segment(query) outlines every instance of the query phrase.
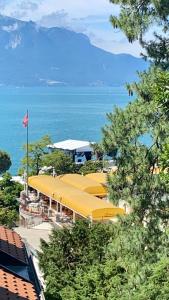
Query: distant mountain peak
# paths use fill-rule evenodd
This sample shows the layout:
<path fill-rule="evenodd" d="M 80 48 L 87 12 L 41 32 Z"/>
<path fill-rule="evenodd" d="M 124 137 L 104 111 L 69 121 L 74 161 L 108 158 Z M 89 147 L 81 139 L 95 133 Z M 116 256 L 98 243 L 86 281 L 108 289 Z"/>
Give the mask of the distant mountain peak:
<path fill-rule="evenodd" d="M 142 60 L 131 55 L 125 54 L 117 55 L 107 52 L 92 45 L 88 37 L 81 33 L 77 33 L 67 29 L 58 27 L 48 28 L 42 27 L 31 21 L 27 22 L 18 20 L 7 16 L 0 15 L 0 85 L 31 86 L 45 85 L 49 86 L 66 85 L 82 86 L 107 85 L 121 85 L 127 82 L 130 82 L 137 79 L 136 70 L 141 71 L 147 67 L 147 64 Z"/>

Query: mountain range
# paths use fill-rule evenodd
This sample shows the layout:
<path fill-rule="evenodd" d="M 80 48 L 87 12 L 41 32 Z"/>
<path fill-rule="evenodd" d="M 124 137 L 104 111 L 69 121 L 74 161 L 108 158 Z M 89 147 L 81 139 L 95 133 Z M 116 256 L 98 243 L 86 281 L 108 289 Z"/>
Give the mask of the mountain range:
<path fill-rule="evenodd" d="M 0 85 L 21 86 L 56 86 L 60 85 L 67 86 L 117 86 L 137 79 L 137 71 L 141 71 L 147 68 L 147 63 L 141 59 L 127 54 L 113 54 L 105 51 L 92 45 L 88 37 L 83 34 L 74 32 L 70 30 L 56 27 L 52 28 L 48 28 L 42 27 L 31 21 L 27 22 L 0 15 Z"/>

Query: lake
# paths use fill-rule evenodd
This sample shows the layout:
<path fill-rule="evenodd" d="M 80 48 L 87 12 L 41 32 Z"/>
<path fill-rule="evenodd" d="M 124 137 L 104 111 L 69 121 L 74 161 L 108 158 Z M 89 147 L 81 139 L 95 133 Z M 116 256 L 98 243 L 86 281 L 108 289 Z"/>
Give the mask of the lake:
<path fill-rule="evenodd" d="M 27 109 L 29 110 L 29 141 L 34 141 L 46 134 L 50 134 L 54 143 L 65 139 L 77 139 L 93 141 L 98 141 L 101 137 L 101 128 L 106 124 L 106 113 L 111 112 L 116 104 L 123 108 L 131 99 L 124 87 L 119 87 L 64 87 L 45 87 L 23 88 L 1 87 L 0 92 L 0 149 L 7 151 L 11 156 L 13 165 L 10 170 L 13 175 L 17 174 L 23 152 L 22 147 L 26 140 L 26 129 L 22 126 L 22 121 Z"/>

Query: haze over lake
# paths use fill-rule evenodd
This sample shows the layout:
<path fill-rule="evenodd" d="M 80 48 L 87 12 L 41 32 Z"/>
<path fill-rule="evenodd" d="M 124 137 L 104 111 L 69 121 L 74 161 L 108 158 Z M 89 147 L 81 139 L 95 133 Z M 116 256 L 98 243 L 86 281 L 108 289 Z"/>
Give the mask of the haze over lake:
<path fill-rule="evenodd" d="M 0 148 L 8 152 L 11 156 L 13 163 L 12 167 L 10 170 L 13 175 L 17 174 L 18 169 L 20 164 L 20 160 L 23 155 L 22 147 L 26 140 L 26 129 L 22 126 L 22 121 L 27 109 L 29 110 L 30 117 L 29 122 L 29 142 L 34 141 L 46 134 L 49 134 L 54 142 L 66 139 L 79 139 L 93 141 L 98 141 L 101 137 L 101 129 L 106 122 L 106 113 L 111 112 L 115 104 L 123 108 L 131 99 L 124 87 L 103 87 L 105 88 L 97 87 L 70 88 L 68 87 L 54 87 L 20 88 L 0 87 Z"/>

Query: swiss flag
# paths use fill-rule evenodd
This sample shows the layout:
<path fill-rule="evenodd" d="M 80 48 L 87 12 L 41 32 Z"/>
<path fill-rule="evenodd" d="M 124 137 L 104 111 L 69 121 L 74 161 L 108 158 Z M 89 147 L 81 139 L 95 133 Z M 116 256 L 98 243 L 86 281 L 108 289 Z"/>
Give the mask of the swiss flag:
<path fill-rule="evenodd" d="M 27 127 L 28 125 L 29 118 L 28 117 L 28 112 L 24 117 L 23 122 L 22 122 L 24 127 Z"/>

